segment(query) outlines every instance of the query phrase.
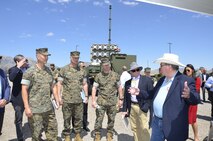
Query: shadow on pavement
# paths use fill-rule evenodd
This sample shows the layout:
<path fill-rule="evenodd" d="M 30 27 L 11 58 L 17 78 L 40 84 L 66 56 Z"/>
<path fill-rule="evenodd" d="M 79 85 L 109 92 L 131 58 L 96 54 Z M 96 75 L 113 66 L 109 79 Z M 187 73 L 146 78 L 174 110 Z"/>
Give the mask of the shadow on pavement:
<path fill-rule="evenodd" d="M 124 133 L 118 135 L 118 139 L 116 140 L 121 141 L 134 141 L 134 140 L 133 136 L 127 135 L 129 134 L 122 134 Z"/>
<path fill-rule="evenodd" d="M 123 134 L 118 134 L 117 131 L 114 130 L 114 139 L 117 135 L 117 141 L 134 141 L 133 136 L 127 135 L 129 134 L 125 134 L 121 133 Z M 107 129 L 103 128 L 102 128 L 100 132 L 101 132 L 101 139 L 107 138 L 106 137 L 107 133 Z M 95 132 L 94 129 L 91 133 L 91 138 L 95 138 Z"/>

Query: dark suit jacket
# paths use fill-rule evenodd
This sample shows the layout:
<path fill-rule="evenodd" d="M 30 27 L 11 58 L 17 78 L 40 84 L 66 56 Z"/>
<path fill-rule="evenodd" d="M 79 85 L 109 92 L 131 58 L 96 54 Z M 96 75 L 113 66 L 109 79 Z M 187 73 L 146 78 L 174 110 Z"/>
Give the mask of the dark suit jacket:
<path fill-rule="evenodd" d="M 9 102 L 10 96 L 10 86 L 8 82 L 7 78 L 4 71 L 1 69 L 0 70 L 1 83 L 2 93 L 1 91 L 2 95 L 0 98 L 0 99 L 4 99 Z M 4 112 L 4 107 L 2 108 L 0 108 L 0 113 L 3 112 Z"/>
<path fill-rule="evenodd" d="M 199 103 L 200 102 L 200 98 L 198 93 L 196 92 L 195 83 L 194 79 L 182 74 L 178 71 L 168 92 L 168 94 L 165 100 L 163 107 L 163 131 L 165 136 L 168 141 L 185 141 L 188 137 L 188 113 L 189 105 L 195 105 Z M 162 77 L 158 82 L 152 91 L 148 93 L 145 91 L 140 91 L 140 92 L 139 96 L 150 99 L 154 100 L 165 78 L 166 77 Z M 185 82 L 186 80 L 190 89 L 190 97 L 191 98 L 187 99 L 181 97 Z"/>
<path fill-rule="evenodd" d="M 205 83 L 204 81 L 203 83 L 204 79 L 204 74 L 200 75 L 202 76 L 202 82 L 201 87 L 204 87 Z M 209 74 L 205 74 L 206 76 L 206 80 L 209 78 Z"/>
<path fill-rule="evenodd" d="M 17 95 L 21 93 L 21 86 L 22 88 L 21 82 L 23 74 L 24 73 L 20 70 L 22 69 L 20 69 L 15 66 L 13 68 L 12 66 L 9 70 L 9 80 L 14 83 L 13 84 L 12 92 L 13 96 L 19 96 Z"/>
<path fill-rule="evenodd" d="M 128 90 L 131 86 L 131 80 L 133 79 L 128 80 L 125 84 L 124 89 L 124 100 L 123 107 L 122 111 L 125 112 L 128 110 L 128 115 L 130 115 L 131 105 L 131 94 L 128 93 Z M 139 82 L 138 87 L 140 90 L 149 91 L 153 89 L 153 84 L 152 79 L 146 76 L 141 76 L 140 74 L 140 78 Z M 140 107 L 142 110 L 142 105 L 143 107 L 145 103 L 150 104 L 149 101 L 145 100 L 142 98 L 138 96 L 136 96 L 137 99 Z"/>

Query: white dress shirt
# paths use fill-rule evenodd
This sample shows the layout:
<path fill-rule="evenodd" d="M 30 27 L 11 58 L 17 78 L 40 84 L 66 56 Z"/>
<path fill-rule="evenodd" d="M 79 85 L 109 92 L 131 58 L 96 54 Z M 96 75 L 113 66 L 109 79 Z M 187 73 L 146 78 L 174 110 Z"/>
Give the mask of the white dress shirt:
<path fill-rule="evenodd" d="M 140 77 L 140 74 L 138 77 L 133 77 L 131 83 L 131 87 L 138 88 L 139 81 Z M 131 95 L 131 101 L 134 102 L 138 102 L 137 97 L 136 99 L 136 95 Z"/>

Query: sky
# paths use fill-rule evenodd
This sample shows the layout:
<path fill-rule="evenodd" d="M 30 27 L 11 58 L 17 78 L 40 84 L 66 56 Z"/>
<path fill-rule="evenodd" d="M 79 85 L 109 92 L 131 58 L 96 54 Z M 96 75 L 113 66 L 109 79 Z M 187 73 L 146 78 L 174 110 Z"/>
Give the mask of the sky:
<path fill-rule="evenodd" d="M 169 45 L 172 53 L 177 54 L 181 63 L 186 64 L 193 64 L 195 68 L 204 67 L 208 69 L 213 69 L 212 57 L 213 49 L 213 16 L 205 15 L 176 9 L 129 0 L 0 0 L 0 55 L 13 57 L 19 53 L 36 60 L 35 52 L 36 48 L 41 48 L 48 47 L 50 55 L 48 63 L 54 63 L 59 67 L 67 65 L 70 61 L 70 52 L 76 50 L 81 51 L 80 60 L 90 63 L 90 47 L 94 44 L 108 44 L 109 10 L 109 5 L 112 4 L 112 24 L 111 43 L 119 46 L 122 54 L 137 55 L 137 63 L 145 67 L 149 66 L 153 69 L 157 69 L 159 65 L 152 62 L 169 51 Z"/>

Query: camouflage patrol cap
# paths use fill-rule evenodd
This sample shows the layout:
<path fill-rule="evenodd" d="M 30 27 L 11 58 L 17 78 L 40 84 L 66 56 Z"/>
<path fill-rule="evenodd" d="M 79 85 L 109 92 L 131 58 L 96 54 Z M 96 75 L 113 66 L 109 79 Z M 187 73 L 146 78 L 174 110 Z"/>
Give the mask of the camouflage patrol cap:
<path fill-rule="evenodd" d="M 80 52 L 78 51 L 72 51 L 71 53 L 70 51 L 70 56 L 77 57 L 81 56 L 80 55 Z"/>
<path fill-rule="evenodd" d="M 52 63 L 51 65 L 50 63 L 50 66 L 54 66 L 56 65 Z"/>
<path fill-rule="evenodd" d="M 49 56 L 52 55 L 48 53 L 48 48 L 39 48 L 37 49 L 36 50 L 36 54 L 41 54 Z"/>
<path fill-rule="evenodd" d="M 147 73 L 151 72 L 151 68 L 147 67 L 144 69 L 144 72 L 148 72 Z"/>
<path fill-rule="evenodd" d="M 109 59 L 105 58 L 101 60 L 101 64 L 103 65 L 107 65 L 111 63 L 110 62 Z"/>

